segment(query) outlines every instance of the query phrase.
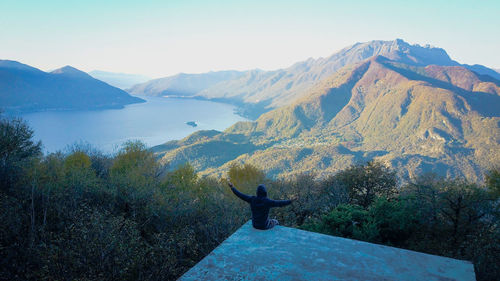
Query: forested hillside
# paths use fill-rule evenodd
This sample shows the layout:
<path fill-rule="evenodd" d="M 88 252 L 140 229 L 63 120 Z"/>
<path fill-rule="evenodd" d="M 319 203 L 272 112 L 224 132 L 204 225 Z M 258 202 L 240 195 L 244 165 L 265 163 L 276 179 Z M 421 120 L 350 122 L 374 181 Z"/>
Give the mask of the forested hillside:
<path fill-rule="evenodd" d="M 378 56 L 357 64 L 348 66 L 323 81 L 295 102 L 262 115 L 254 122 L 240 122 L 222 132 L 199 132 L 180 141 L 172 141 L 153 149 L 162 160 L 173 167 L 189 161 L 202 174 L 221 175 L 233 164 L 249 163 L 263 168 L 266 174 L 275 177 L 286 177 L 303 172 L 315 171 L 320 176 L 326 176 L 352 164 L 376 159 L 398 170 L 399 176 L 404 179 L 410 179 L 423 172 L 434 172 L 442 176 L 463 177 L 476 182 L 481 182 L 485 171 L 500 161 L 500 81 L 478 74 L 460 66 L 435 66 L 418 67 L 397 62 Z"/>

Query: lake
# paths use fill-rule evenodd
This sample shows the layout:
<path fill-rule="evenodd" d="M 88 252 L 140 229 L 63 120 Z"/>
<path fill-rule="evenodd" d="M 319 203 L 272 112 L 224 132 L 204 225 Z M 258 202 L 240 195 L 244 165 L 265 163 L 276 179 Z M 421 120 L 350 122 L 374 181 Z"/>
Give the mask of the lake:
<path fill-rule="evenodd" d="M 141 140 L 149 146 L 159 145 L 169 140 L 181 139 L 198 130 L 223 130 L 238 121 L 245 121 L 246 119 L 236 114 L 234 106 L 215 102 L 189 99 L 154 97 L 140 97 L 148 101 L 144 103 L 128 105 L 122 109 L 71 111 L 53 111 L 30 113 L 18 115 L 28 122 L 30 126 L 35 132 L 35 139 L 42 141 L 44 152 L 52 152 L 63 150 L 76 143 L 87 143 L 104 152 L 111 153 L 116 152 L 126 140 Z M 198 127 L 191 126 L 185 123 L 194 121 Z"/>

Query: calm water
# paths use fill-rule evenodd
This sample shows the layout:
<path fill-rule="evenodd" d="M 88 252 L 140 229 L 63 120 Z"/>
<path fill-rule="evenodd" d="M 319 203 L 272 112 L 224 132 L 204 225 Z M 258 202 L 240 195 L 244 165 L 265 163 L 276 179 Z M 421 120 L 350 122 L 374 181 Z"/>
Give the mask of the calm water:
<path fill-rule="evenodd" d="M 70 145 L 77 143 L 88 143 L 102 151 L 110 153 L 117 151 L 121 144 L 128 140 L 140 140 L 151 146 L 161 144 L 169 140 L 180 139 L 198 130 L 205 130 L 210 129 L 223 130 L 238 121 L 247 120 L 234 113 L 234 106 L 214 102 L 185 99 L 181 99 L 154 97 L 140 98 L 147 99 L 147 103 L 129 105 L 122 109 L 57 112 L 40 112 L 20 115 L 35 130 L 35 138 L 42 141 L 45 152 L 52 152 L 65 149 Z M 199 125 L 195 128 L 185 124 L 190 121 L 194 121 Z"/>

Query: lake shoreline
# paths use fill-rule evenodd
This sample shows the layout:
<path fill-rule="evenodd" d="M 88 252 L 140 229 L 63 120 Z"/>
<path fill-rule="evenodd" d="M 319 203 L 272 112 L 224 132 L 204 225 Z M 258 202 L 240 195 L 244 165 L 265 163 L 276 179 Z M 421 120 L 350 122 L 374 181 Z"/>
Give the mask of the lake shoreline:
<path fill-rule="evenodd" d="M 264 106 L 257 104 L 253 104 L 236 101 L 231 99 L 219 98 L 210 98 L 199 96 L 172 95 L 163 95 L 162 98 L 173 99 L 188 99 L 221 103 L 236 107 L 234 113 L 250 121 L 255 121 L 261 115 L 269 110 L 264 108 Z M 146 96 L 134 95 L 132 96 L 139 97 L 144 97 Z"/>
<path fill-rule="evenodd" d="M 7 116 L 23 118 L 35 132 L 35 139 L 41 140 L 44 147 L 44 152 L 48 153 L 67 150 L 71 146 L 77 144 L 88 144 L 92 147 L 105 153 L 116 152 L 117 148 L 127 141 L 132 140 L 139 140 L 145 143 L 148 148 L 173 140 L 181 139 L 199 130 L 217 130 L 222 131 L 240 121 L 249 121 L 236 113 L 234 105 L 207 100 L 181 99 L 157 97 L 142 97 L 146 102 L 127 105 L 121 108 L 85 110 L 41 111 L 26 113 L 14 113 Z M 196 121 L 197 127 L 190 126 L 185 122 Z"/>

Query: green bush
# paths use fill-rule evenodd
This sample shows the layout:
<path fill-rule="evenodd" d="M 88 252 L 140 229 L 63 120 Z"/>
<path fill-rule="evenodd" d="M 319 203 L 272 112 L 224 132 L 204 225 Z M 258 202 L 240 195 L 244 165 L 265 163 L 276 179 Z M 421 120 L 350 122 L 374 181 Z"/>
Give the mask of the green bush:
<path fill-rule="evenodd" d="M 418 212 L 413 201 L 406 198 L 401 198 L 392 200 L 388 200 L 385 198 L 378 198 L 369 208 L 369 214 L 375 225 L 378 233 L 377 242 L 390 245 L 404 246 L 406 241 L 407 241 L 418 227 Z"/>
<path fill-rule="evenodd" d="M 302 227 L 304 229 L 331 235 L 354 239 L 373 242 L 377 240 L 378 235 L 378 231 L 375 226 L 373 221 L 369 215 L 368 211 L 361 207 L 362 206 L 347 204 L 340 204 L 328 213 L 323 216 L 319 219 L 308 220 Z"/>

